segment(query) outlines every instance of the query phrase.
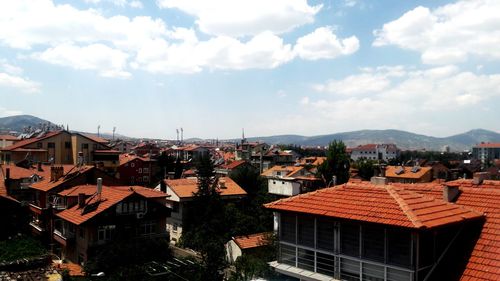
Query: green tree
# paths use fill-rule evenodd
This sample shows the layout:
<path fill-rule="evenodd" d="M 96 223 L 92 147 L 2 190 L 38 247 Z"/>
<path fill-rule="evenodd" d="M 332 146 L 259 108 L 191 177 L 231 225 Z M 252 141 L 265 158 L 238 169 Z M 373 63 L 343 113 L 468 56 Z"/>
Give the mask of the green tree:
<path fill-rule="evenodd" d="M 333 176 L 337 177 L 336 178 L 336 183 L 339 184 L 346 183 L 349 178 L 350 158 L 346 152 L 346 148 L 345 144 L 341 141 L 333 140 L 329 145 L 326 154 L 327 159 L 318 167 L 318 173 L 323 179 L 327 186 L 332 180 Z"/>
<path fill-rule="evenodd" d="M 359 159 L 359 160 L 355 162 L 355 166 L 358 170 L 358 175 L 364 180 L 370 180 L 374 175 L 374 166 L 375 162 L 373 160 Z"/>
<path fill-rule="evenodd" d="M 204 279 L 211 281 L 222 280 L 222 272 L 226 265 L 224 244 L 230 238 L 228 228 L 224 218 L 225 208 L 217 187 L 218 181 L 215 175 L 212 164 L 208 156 L 202 156 L 197 163 L 198 191 L 194 195 L 193 200 L 186 210 L 186 219 L 184 225 L 182 240 L 183 245 L 193 249 L 199 251 L 202 257 L 203 265 L 203 273 Z"/>

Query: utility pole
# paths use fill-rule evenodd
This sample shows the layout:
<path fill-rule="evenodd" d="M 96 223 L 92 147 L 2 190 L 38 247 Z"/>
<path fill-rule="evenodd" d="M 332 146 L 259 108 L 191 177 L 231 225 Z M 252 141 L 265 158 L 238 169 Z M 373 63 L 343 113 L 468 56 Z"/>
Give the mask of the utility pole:
<path fill-rule="evenodd" d="M 97 130 L 98 137 L 100 137 L 100 127 L 102 126 L 98 125 Z"/>
<path fill-rule="evenodd" d="M 112 139 L 114 140 L 115 139 L 115 135 L 116 127 L 113 127 L 113 134 Z"/>

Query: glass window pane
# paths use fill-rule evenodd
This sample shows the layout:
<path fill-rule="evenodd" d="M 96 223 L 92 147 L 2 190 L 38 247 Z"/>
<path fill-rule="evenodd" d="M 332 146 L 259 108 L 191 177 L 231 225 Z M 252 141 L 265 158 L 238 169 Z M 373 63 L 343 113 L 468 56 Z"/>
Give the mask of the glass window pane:
<path fill-rule="evenodd" d="M 329 251 L 334 251 L 334 224 L 333 220 L 322 218 L 318 218 L 317 221 L 317 248 Z"/>
<path fill-rule="evenodd" d="M 335 267 L 335 257 L 332 255 L 325 254 L 317 252 L 316 262 L 317 272 L 323 274 L 334 277 Z"/>
<path fill-rule="evenodd" d="M 342 223 L 340 227 L 341 253 L 347 255 L 352 256 L 359 257 L 359 226 L 354 224 Z"/>
<path fill-rule="evenodd" d="M 311 247 L 314 247 L 314 218 L 309 216 L 298 216 L 298 244 Z"/>
<path fill-rule="evenodd" d="M 411 273 L 409 272 L 399 270 L 390 268 L 387 268 L 387 281 L 410 281 L 411 279 Z"/>
<path fill-rule="evenodd" d="M 380 266 L 371 264 L 363 263 L 363 280 L 370 281 L 384 281 L 384 275 L 385 275 L 383 266 Z"/>
<path fill-rule="evenodd" d="M 359 262 L 343 258 L 341 259 L 340 268 L 340 274 L 341 280 L 342 280 L 355 281 L 353 280 L 359 281 L 360 279 L 359 274 L 360 276 L 360 266 Z"/>
<path fill-rule="evenodd" d="M 281 223 L 280 240 L 283 241 L 287 242 L 294 243 L 296 242 L 295 235 L 296 237 L 295 224 L 296 224 L 295 215 L 282 213 L 280 219 L 281 219 Z"/>
<path fill-rule="evenodd" d="M 363 258 L 378 261 L 384 262 L 385 237 L 384 228 L 377 226 L 363 225 L 362 230 L 363 248 L 362 246 L 363 252 Z"/>
<path fill-rule="evenodd" d="M 304 269 L 311 271 L 314 271 L 314 252 L 309 250 L 301 249 L 299 247 L 298 252 L 298 267 Z"/>
<path fill-rule="evenodd" d="M 410 266 L 411 260 L 411 234 L 409 231 L 397 229 L 387 229 L 388 249 L 388 263 L 403 266 Z"/>
<path fill-rule="evenodd" d="M 290 246 L 281 244 L 280 245 L 279 262 L 285 264 L 292 265 L 290 266 L 295 266 L 295 260 L 296 256 L 295 247 Z"/>

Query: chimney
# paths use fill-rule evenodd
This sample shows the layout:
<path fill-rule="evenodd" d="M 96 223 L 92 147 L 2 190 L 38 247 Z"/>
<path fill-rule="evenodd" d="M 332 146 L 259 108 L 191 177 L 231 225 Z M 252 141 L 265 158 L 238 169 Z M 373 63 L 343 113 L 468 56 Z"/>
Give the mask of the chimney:
<path fill-rule="evenodd" d="M 85 194 L 83 193 L 79 193 L 78 196 L 78 204 L 79 208 L 83 208 L 85 205 Z"/>
<path fill-rule="evenodd" d="M 455 202 L 458 197 L 458 196 L 460 193 L 460 191 L 457 186 L 455 186 L 445 185 L 443 191 L 443 199 L 444 201 L 452 203 Z"/>
<path fill-rule="evenodd" d="M 221 189 L 225 189 L 227 188 L 225 184 L 226 183 L 225 180 L 221 180 L 223 179 L 219 180 L 219 188 Z"/>
<path fill-rule="evenodd" d="M 42 167 L 42 163 L 40 162 L 37 163 L 38 169 L 38 171 L 43 171 Z"/>
<path fill-rule="evenodd" d="M 371 184 L 376 185 L 387 185 L 388 183 L 388 179 L 385 177 L 374 177 L 376 176 L 372 177 L 371 178 L 370 180 Z"/>
<path fill-rule="evenodd" d="M 166 184 L 165 180 L 161 180 L 160 183 L 160 190 L 165 193 L 166 193 Z"/>
<path fill-rule="evenodd" d="M 100 202 L 101 197 L 102 187 L 102 178 L 97 178 L 97 191 L 98 199 Z"/>
<path fill-rule="evenodd" d="M 476 172 L 478 173 L 474 173 L 473 177 L 473 181 L 472 181 L 474 185 L 478 185 L 482 184 L 484 180 L 489 178 L 489 174 L 486 172 Z"/>
<path fill-rule="evenodd" d="M 55 181 L 56 181 L 63 176 L 64 172 L 63 167 L 61 166 L 51 166 L 51 176 L 50 180 L 54 182 Z"/>

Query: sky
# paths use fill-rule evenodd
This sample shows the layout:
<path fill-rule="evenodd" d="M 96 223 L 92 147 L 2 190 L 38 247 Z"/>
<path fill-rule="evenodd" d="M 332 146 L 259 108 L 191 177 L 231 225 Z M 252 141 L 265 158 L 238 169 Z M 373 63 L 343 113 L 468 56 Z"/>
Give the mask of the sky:
<path fill-rule="evenodd" d="M 317 135 L 366 129 L 398 129 L 428 135 L 443 137 L 478 128 L 500 131 L 500 0 L 443 1 L 351 0 L 310 1 L 302 0 L 147 0 L 11 0 L 0 1 L 0 117 L 28 114 L 69 126 L 73 130 L 96 132 L 99 124 L 102 132 L 111 132 L 114 126 L 117 133 L 133 137 L 175 139 L 177 128 L 183 128 L 185 137 L 224 138 L 239 138 L 244 127 L 246 137 L 285 134 Z"/>

